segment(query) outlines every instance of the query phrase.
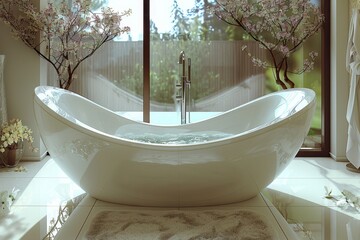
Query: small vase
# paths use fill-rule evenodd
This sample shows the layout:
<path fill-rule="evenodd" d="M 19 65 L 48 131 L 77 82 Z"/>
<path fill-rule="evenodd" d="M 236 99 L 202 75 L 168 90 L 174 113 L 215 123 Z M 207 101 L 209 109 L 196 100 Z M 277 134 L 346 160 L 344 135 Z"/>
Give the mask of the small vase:
<path fill-rule="evenodd" d="M 23 153 L 23 142 L 21 141 L 22 142 L 18 142 L 15 147 L 5 149 L 5 152 L 1 153 L 1 159 L 3 164 L 7 167 L 16 167 L 20 161 L 22 157 Z"/>

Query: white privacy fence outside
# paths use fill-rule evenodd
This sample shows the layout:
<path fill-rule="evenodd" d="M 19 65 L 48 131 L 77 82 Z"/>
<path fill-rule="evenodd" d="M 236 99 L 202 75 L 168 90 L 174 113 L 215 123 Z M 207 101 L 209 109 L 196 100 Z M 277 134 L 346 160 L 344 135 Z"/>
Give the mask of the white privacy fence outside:
<path fill-rule="evenodd" d="M 171 98 L 174 94 L 175 81 L 179 76 L 178 54 L 182 50 L 191 58 L 192 66 L 192 111 L 225 111 L 260 96 L 264 94 L 265 82 L 264 69 L 254 66 L 247 54 L 241 50 L 243 45 L 247 45 L 247 50 L 257 57 L 264 58 L 265 52 L 255 42 L 247 41 L 211 41 L 189 42 L 176 41 L 178 42 L 151 42 L 151 48 L 150 69 L 151 75 L 150 84 L 152 91 L 166 95 Z M 143 42 L 117 42 L 113 41 L 106 44 L 91 57 L 82 63 L 77 72 L 77 77 L 72 84 L 70 89 L 106 107 L 116 111 L 142 111 L 142 106 Z M 175 102 L 157 100 L 155 95 L 151 100 L 151 111 L 175 111 Z M 49 70 L 49 79 L 52 81 L 56 80 L 56 75 L 50 65 Z"/>

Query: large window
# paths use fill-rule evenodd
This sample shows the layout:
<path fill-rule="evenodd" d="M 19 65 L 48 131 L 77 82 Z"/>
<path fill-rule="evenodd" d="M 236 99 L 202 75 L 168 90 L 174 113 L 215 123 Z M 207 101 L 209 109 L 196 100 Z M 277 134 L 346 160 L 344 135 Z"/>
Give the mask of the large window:
<path fill-rule="evenodd" d="M 266 53 L 239 28 L 228 25 L 218 20 L 206 7 L 214 2 L 210 0 L 138 0 L 128 1 L 108 0 L 98 2 L 119 10 L 131 8 L 133 12 L 131 17 L 124 20 L 124 25 L 129 25 L 131 29 L 130 35 L 125 35 L 115 41 L 108 43 L 83 64 L 78 73 L 79 79 L 73 83 L 71 89 L 113 110 L 134 116 L 145 121 L 158 122 L 160 114 L 170 114 L 180 124 L 178 90 L 177 84 L 182 79 L 183 67 L 179 62 L 180 52 L 184 51 L 186 62 L 186 77 L 190 64 L 191 79 L 188 109 L 192 112 L 194 117 L 225 111 L 272 91 L 276 91 L 280 88 L 274 84 L 272 70 L 259 68 L 253 65 L 250 59 L 241 47 L 246 44 L 253 55 L 266 58 Z M 309 51 L 316 51 L 321 54 L 315 63 L 315 69 L 311 72 L 296 76 L 296 87 L 306 87 L 315 90 L 317 94 L 317 110 L 308 136 L 305 141 L 300 155 L 327 156 L 329 149 L 329 88 L 329 7 L 318 0 L 313 3 L 321 5 L 326 19 L 322 31 L 307 41 L 302 49 L 297 52 L 294 62 L 301 62 Z"/>
<path fill-rule="evenodd" d="M 190 120 L 208 116 L 214 113 L 226 111 L 263 95 L 265 91 L 265 77 L 264 70 L 253 65 L 246 54 L 242 53 L 242 47 L 245 43 L 254 54 L 261 57 L 265 54 L 254 41 L 249 41 L 247 37 L 239 28 L 231 27 L 217 19 L 208 9 L 210 2 L 201 0 L 171 1 L 151 0 L 150 5 L 150 88 L 151 116 L 150 121 L 156 121 L 157 112 L 168 112 L 179 113 L 182 87 L 181 81 L 184 76 L 191 81 L 187 87 L 186 97 L 187 110 L 191 112 Z M 174 113 L 176 123 L 180 123 L 181 118 Z M 180 60 L 181 56 L 186 60 L 183 64 Z"/>

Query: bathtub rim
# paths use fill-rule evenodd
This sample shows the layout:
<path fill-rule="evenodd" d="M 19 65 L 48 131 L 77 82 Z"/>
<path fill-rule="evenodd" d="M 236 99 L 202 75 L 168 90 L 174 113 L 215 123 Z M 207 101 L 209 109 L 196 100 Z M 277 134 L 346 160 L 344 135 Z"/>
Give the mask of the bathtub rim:
<path fill-rule="evenodd" d="M 270 131 L 282 125 L 286 124 L 294 118 L 297 118 L 307 113 L 316 103 L 316 94 L 312 89 L 306 88 L 295 88 L 277 91 L 260 97 L 215 116 L 193 123 L 182 125 L 160 125 L 137 121 L 118 115 L 113 111 L 102 106 L 78 94 L 65 89 L 49 86 L 39 86 L 35 88 L 34 95 L 34 101 L 48 114 L 69 127 L 86 135 L 97 138 L 101 137 L 101 140 L 115 144 L 124 144 L 130 147 L 139 147 L 140 144 L 142 148 L 149 149 L 157 149 L 173 151 L 181 149 L 186 151 L 196 148 L 207 148 L 213 146 L 220 146 L 245 140 Z M 140 125 L 161 127 L 162 128 L 185 128 L 186 125 L 196 125 L 213 118 L 218 118 L 230 112 L 235 111 L 244 106 L 276 94 L 280 92 L 299 90 L 300 91 L 310 92 L 313 96 L 310 102 L 299 111 L 296 112 L 269 125 L 265 124 L 255 127 L 247 131 L 222 138 L 204 142 L 199 142 L 187 144 L 162 144 L 142 142 L 112 135 L 98 130 L 86 124 L 83 126 L 79 125 L 60 115 L 45 104 L 37 95 L 37 89 L 41 88 L 48 88 L 63 91 L 67 94 L 71 94 L 81 98 L 110 113 L 116 115 L 116 117 L 123 118 L 131 123 Z M 35 110 L 35 104 L 34 106 L 34 112 Z"/>

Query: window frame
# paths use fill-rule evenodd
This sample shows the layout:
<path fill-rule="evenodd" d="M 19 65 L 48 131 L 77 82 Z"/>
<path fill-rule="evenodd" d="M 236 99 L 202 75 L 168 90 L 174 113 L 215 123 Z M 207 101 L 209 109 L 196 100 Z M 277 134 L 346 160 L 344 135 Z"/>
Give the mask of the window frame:
<path fill-rule="evenodd" d="M 322 40 L 321 49 L 321 60 L 322 58 L 321 67 L 322 65 L 321 72 L 322 95 L 321 100 L 322 117 L 321 138 L 321 149 L 300 149 L 297 155 L 299 157 L 330 157 L 330 56 L 330 3 L 325 0 L 321 0 L 321 6 L 323 13 L 325 17 L 325 21 L 321 30 L 321 42 Z"/>

